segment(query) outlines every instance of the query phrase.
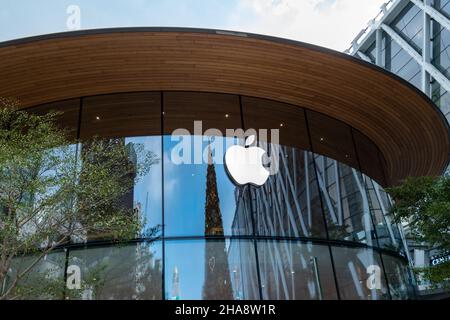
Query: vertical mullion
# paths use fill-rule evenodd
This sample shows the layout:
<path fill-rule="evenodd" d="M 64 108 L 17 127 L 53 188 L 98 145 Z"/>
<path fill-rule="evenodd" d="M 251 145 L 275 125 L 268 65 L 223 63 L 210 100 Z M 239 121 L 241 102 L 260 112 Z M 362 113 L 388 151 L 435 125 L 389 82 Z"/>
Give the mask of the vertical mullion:
<path fill-rule="evenodd" d="M 304 113 L 306 127 L 309 140 L 310 147 L 313 166 L 314 171 L 317 185 L 321 208 L 326 234 L 327 242 L 327 246 L 329 250 L 330 259 L 332 267 L 333 275 L 334 280 L 336 289 L 337 299 L 341 300 L 336 271 L 333 254 L 331 246 L 329 240 L 330 240 L 327 222 L 326 220 L 324 206 L 320 188 L 318 184 L 318 177 L 316 163 L 314 157 L 312 141 L 306 109 L 303 109 Z M 340 195 L 337 196 L 340 197 Z"/>
<path fill-rule="evenodd" d="M 253 228 L 252 226 L 253 240 L 254 248 L 256 264 L 257 277 L 258 281 L 258 286 L 259 296 L 260 300 L 263 300 L 262 287 L 260 270 L 259 261 L 258 249 L 256 235 L 257 234 L 256 227 L 256 223 L 254 215 L 254 210 L 256 210 L 253 204 L 253 199 L 250 186 L 246 187 L 250 203 L 250 217 L 252 222 Z M 239 94 L 239 103 L 241 122 L 242 129 L 244 132 L 244 141 L 245 139 L 245 129 L 246 131 L 244 117 L 242 100 L 242 96 Z"/>
<path fill-rule="evenodd" d="M 83 103 L 83 97 L 79 97 L 79 110 L 78 114 L 77 131 L 76 135 L 75 154 L 75 169 L 78 164 L 78 154 L 80 150 L 79 149 L 80 144 L 79 141 L 81 134 L 82 115 Z M 65 247 L 65 259 L 64 274 L 64 278 L 63 299 L 66 300 L 67 296 L 66 292 L 67 286 L 67 272 L 69 265 L 69 248 L 71 243 L 71 239 L 69 239 L 68 246 Z"/>
<path fill-rule="evenodd" d="M 165 291 L 165 283 L 166 285 L 165 276 L 165 268 L 166 264 L 165 263 L 166 259 L 165 254 L 165 205 L 164 197 L 165 193 L 164 186 L 164 93 L 162 90 L 160 93 L 160 123 L 161 145 L 161 186 L 162 190 L 161 195 L 161 199 L 162 203 L 161 210 L 162 232 L 161 230 L 162 238 L 162 286 L 161 291 L 162 289 L 162 300 L 166 300 Z"/>

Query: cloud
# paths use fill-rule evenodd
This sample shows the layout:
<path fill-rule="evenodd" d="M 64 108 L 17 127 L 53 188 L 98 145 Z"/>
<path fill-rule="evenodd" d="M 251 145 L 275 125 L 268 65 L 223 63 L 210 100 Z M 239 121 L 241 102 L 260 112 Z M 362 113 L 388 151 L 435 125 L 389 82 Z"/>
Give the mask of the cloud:
<path fill-rule="evenodd" d="M 322 0 L 317 2 L 314 8 L 315 10 L 322 11 L 330 9 L 334 6 L 333 5 L 337 3 L 337 0 Z"/>
<path fill-rule="evenodd" d="M 240 0 L 229 17 L 229 25 L 231 29 L 236 30 L 283 37 L 315 44 L 342 51 L 349 47 L 351 42 L 361 29 L 365 28 L 370 20 L 376 16 L 385 0 L 264 0 Z"/>

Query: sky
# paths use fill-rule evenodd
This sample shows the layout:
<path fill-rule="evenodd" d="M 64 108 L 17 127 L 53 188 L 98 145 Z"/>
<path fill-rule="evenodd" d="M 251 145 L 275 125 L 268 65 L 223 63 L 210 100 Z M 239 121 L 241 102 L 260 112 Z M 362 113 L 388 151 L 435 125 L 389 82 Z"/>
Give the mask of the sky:
<path fill-rule="evenodd" d="M 211 28 L 264 34 L 307 42 L 341 51 L 347 49 L 354 38 L 380 10 L 380 6 L 387 0 L 38 0 L 0 0 L 0 42 L 23 37 L 57 32 L 68 31 L 67 21 L 71 14 L 66 12 L 69 6 L 74 5 L 80 7 L 80 29 L 104 28 L 109 27 L 164 26 Z"/>

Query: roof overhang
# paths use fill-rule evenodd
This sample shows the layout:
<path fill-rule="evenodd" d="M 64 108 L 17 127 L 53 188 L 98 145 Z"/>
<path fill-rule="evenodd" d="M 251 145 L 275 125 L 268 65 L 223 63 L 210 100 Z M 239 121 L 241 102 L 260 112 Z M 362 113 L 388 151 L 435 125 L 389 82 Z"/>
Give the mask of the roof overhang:
<path fill-rule="evenodd" d="M 379 147 L 387 161 L 387 174 L 392 182 L 399 181 L 407 176 L 440 175 L 447 165 L 449 149 L 449 130 L 445 118 L 432 101 L 406 81 L 380 68 L 342 53 L 304 43 L 283 39 L 252 34 L 213 30 L 169 28 L 121 28 L 117 29 L 101 29 L 45 35 L 0 43 L 0 96 L 18 98 L 23 108 L 50 102 L 83 96 L 120 92 L 163 90 L 185 90 L 239 94 L 275 100 L 318 111 L 338 119 L 361 131 Z"/>

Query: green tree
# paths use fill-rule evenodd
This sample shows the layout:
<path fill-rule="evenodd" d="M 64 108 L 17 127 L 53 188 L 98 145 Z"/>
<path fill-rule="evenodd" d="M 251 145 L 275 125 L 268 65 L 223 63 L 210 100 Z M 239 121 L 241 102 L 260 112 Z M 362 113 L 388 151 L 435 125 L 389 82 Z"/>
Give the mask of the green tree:
<path fill-rule="evenodd" d="M 425 242 L 433 248 L 442 253 L 446 253 L 450 251 L 450 178 L 444 176 L 440 177 L 409 177 L 401 185 L 387 189 L 395 202 L 391 210 L 397 223 L 401 221 L 408 223 L 410 230 L 412 239 L 418 242 Z M 416 273 L 430 281 L 432 285 L 450 286 L 450 261 L 439 265 L 425 268 L 416 269 Z"/>
<path fill-rule="evenodd" d="M 123 143 L 117 143 L 117 139 L 105 139 L 93 138 L 89 142 L 71 141 L 67 131 L 57 126 L 58 113 L 51 112 L 44 115 L 37 115 L 18 110 L 18 104 L 12 100 L 0 99 L 0 299 L 13 299 L 35 297 L 36 283 L 40 286 L 39 298 L 61 298 L 61 293 L 64 287 L 54 279 L 57 272 L 43 266 L 48 264 L 47 257 L 52 255 L 58 247 L 71 241 L 86 241 L 96 234 L 117 243 L 134 237 L 142 230 L 143 222 L 135 213 L 132 205 L 125 205 L 124 197 L 129 196 L 130 189 L 158 160 L 154 154 L 145 150 L 142 145 L 133 145 L 133 157 L 139 161 L 130 161 L 130 148 Z M 151 229 L 147 234 L 155 234 Z"/>

